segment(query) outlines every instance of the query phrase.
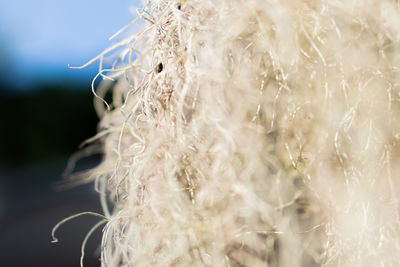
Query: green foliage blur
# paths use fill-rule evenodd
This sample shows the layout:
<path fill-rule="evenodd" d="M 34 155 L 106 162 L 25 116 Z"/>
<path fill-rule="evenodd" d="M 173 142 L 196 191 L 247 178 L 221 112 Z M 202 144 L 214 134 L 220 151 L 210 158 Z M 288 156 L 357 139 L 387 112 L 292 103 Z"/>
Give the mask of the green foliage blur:
<path fill-rule="evenodd" d="M 23 92 L 14 93 L 11 87 L 4 85 L 0 93 L 1 109 L 0 156 L 0 172 L 13 169 L 68 157 L 77 150 L 80 143 L 95 134 L 98 120 L 93 107 L 93 96 L 88 84 L 79 84 L 75 83 L 71 84 L 63 83 L 42 84 Z"/>

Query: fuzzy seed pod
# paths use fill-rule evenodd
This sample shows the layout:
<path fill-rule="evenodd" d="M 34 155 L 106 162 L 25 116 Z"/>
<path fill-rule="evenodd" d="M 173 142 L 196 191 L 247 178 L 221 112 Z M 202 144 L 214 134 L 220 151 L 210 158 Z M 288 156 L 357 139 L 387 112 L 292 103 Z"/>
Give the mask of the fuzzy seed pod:
<path fill-rule="evenodd" d="M 101 260 L 103 266 L 396 266 L 400 258 L 399 192 L 400 166 L 400 3 L 394 0 L 283 0 L 194 0 L 188 1 L 150 0 L 138 12 L 141 28 L 118 43 L 121 55 L 114 68 L 100 73 L 121 77 L 113 89 L 113 101 L 108 112 L 103 112 L 98 137 L 104 145 L 104 161 L 91 172 L 101 192 L 107 221 L 104 229 Z M 107 202 L 112 203 L 112 211 L 108 207 Z"/>

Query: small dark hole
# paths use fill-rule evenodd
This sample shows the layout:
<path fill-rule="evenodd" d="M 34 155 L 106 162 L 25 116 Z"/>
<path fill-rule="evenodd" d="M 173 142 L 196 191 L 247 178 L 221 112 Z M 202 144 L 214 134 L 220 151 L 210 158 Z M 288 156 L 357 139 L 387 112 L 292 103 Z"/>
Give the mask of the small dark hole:
<path fill-rule="evenodd" d="M 163 68 L 163 64 L 161 63 L 159 63 L 156 68 L 157 73 L 158 73 L 162 72 Z"/>
<path fill-rule="evenodd" d="M 306 213 L 306 210 L 304 208 L 300 207 L 301 208 L 297 208 L 297 213 L 301 215 Z"/>
<path fill-rule="evenodd" d="M 180 10 L 181 10 L 181 4 L 179 2 L 176 6 L 177 9 Z"/>

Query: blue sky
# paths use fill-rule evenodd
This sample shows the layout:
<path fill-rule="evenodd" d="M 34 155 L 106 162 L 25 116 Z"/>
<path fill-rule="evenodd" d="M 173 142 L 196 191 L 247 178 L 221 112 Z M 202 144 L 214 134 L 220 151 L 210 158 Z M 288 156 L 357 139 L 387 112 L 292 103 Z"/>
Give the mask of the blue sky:
<path fill-rule="evenodd" d="M 120 28 L 131 21 L 135 16 L 134 11 L 138 1 L 132 0 L 0 0 L 0 67 L 6 79 L 14 79 L 18 76 L 18 83 L 23 84 L 44 80 L 69 79 L 87 79 L 95 70 L 97 66 L 81 71 L 68 69 L 66 65 L 81 65 L 113 43 L 107 39 Z"/>

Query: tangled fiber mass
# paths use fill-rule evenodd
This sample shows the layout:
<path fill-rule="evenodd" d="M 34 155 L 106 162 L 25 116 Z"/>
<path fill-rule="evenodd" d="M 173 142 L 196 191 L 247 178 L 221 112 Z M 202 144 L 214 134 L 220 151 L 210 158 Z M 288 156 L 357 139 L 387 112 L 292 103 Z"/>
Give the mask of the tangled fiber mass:
<path fill-rule="evenodd" d="M 102 198 L 105 222 L 103 233 L 101 260 L 103 266 L 398 266 L 400 257 L 399 193 L 400 157 L 400 2 L 396 0 L 193 0 L 189 1 L 150 0 L 137 10 L 138 18 L 117 33 L 124 38 L 89 63 L 100 60 L 100 76 L 107 79 L 116 78 L 108 111 L 100 100 L 96 104 L 101 118 L 99 133 L 90 142 L 103 145 L 104 160 L 90 173 Z M 102 69 L 103 58 L 113 50 L 120 55 L 111 69 Z M 106 96 L 101 86 L 97 91 L 97 100 Z M 128 33 L 134 22 L 139 23 L 139 30 Z"/>

